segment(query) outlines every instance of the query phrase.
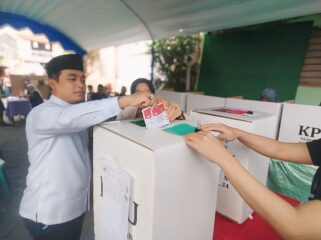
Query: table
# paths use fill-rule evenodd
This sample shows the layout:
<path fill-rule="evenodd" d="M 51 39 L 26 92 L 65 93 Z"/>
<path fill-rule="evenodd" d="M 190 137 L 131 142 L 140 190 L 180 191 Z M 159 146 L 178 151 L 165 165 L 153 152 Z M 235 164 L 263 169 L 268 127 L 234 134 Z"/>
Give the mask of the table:
<path fill-rule="evenodd" d="M 32 107 L 29 100 L 27 99 L 20 99 L 18 100 L 8 100 L 6 111 L 6 115 L 11 121 L 15 120 L 12 118 L 17 115 L 26 116 L 27 116 L 30 111 L 31 111 Z"/>
<path fill-rule="evenodd" d="M 257 239 L 264 240 L 282 240 L 281 236 L 276 232 L 274 231 L 270 225 L 255 212 L 252 215 L 254 219 L 248 219 L 242 224 L 238 224 L 217 213 L 216 212 L 215 220 L 214 233 L 213 240 L 259 240 Z M 283 195 L 277 194 L 282 198 L 291 204 L 291 205 L 296 206 L 300 204 L 300 202 L 296 200 Z"/>

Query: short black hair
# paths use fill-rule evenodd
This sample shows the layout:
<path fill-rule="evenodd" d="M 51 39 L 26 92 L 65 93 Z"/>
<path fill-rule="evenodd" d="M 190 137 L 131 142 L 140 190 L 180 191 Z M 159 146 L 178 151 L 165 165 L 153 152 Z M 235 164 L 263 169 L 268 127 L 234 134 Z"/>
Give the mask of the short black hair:
<path fill-rule="evenodd" d="M 131 94 L 135 93 L 137 85 L 141 83 L 145 83 L 147 86 L 148 84 L 148 86 L 150 90 L 154 95 L 155 91 L 155 90 L 153 85 L 151 81 L 147 79 L 143 78 L 140 78 L 136 79 L 131 85 L 131 89 L 130 87 Z"/>

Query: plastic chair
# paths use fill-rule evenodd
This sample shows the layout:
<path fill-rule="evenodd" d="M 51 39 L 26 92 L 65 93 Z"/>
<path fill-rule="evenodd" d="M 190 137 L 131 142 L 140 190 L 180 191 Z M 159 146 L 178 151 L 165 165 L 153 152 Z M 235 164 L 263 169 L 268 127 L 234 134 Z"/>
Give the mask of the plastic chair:
<path fill-rule="evenodd" d="M 0 184 L 4 192 L 6 197 L 9 198 L 10 196 L 9 186 L 8 181 L 7 175 L 6 175 L 4 167 L 5 163 L 4 160 L 0 159 Z"/>

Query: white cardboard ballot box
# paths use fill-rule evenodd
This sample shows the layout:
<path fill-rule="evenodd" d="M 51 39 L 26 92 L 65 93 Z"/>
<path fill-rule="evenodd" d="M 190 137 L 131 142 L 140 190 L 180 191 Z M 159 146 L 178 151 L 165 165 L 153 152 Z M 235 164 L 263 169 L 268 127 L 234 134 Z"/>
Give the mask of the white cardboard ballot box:
<path fill-rule="evenodd" d="M 106 206 L 105 196 L 102 192 L 104 183 L 102 175 L 104 170 L 101 163 L 105 161 L 114 162 L 123 170 L 127 172 L 131 179 L 128 222 L 129 226 L 128 239 L 137 240 L 212 240 L 216 206 L 219 174 L 220 170 L 217 166 L 204 159 L 186 145 L 182 137 L 171 134 L 159 129 L 148 129 L 134 124 L 129 121 L 116 121 L 102 124 L 94 128 L 94 172 L 93 176 L 94 192 L 94 208 L 95 240 L 105 240 L 110 221 L 108 217 L 114 214 L 105 209 L 112 211 L 111 207 Z M 108 189 L 114 194 L 115 189 Z M 114 237 L 119 240 L 124 238 Z M 113 232 L 114 236 L 120 236 Z"/>
<path fill-rule="evenodd" d="M 207 123 L 222 123 L 232 127 L 235 127 L 256 134 L 267 136 L 270 130 L 269 127 L 269 121 L 273 120 L 273 115 L 266 113 L 258 112 L 254 112 L 251 114 L 240 115 L 216 111 L 211 108 L 207 109 L 197 110 L 191 112 L 191 117 L 195 120 L 200 121 L 202 124 Z M 253 211 L 245 202 L 231 184 L 221 170 L 220 177 L 217 204 L 216 210 L 223 215 L 238 223 L 243 223 Z M 232 154 L 239 160 L 243 167 L 249 171 L 255 178 L 265 185 L 266 183 L 267 176 L 270 159 L 253 151 L 238 141 L 226 142 L 225 145 Z"/>
<path fill-rule="evenodd" d="M 231 108 L 239 108 L 257 112 L 257 111 L 267 113 L 274 115 L 273 119 L 272 119 L 268 122 L 270 131 L 269 132 L 267 136 L 271 138 L 276 139 L 278 138 L 279 129 L 281 118 L 282 113 L 283 103 L 279 103 L 260 101 L 241 99 L 227 98 L 226 101 L 226 107 Z"/>
<path fill-rule="evenodd" d="M 186 112 L 189 116 L 192 110 L 199 109 L 207 108 L 212 107 L 219 107 L 224 106 L 225 102 L 226 102 L 226 98 L 211 96 L 202 95 L 193 93 L 188 93 L 187 95 Z"/>
<path fill-rule="evenodd" d="M 280 128 L 279 140 L 287 142 L 306 142 L 321 138 L 321 126 L 320 122 L 321 116 L 321 106 L 311 106 L 307 105 L 293 104 L 285 103 L 283 109 L 282 118 Z"/>

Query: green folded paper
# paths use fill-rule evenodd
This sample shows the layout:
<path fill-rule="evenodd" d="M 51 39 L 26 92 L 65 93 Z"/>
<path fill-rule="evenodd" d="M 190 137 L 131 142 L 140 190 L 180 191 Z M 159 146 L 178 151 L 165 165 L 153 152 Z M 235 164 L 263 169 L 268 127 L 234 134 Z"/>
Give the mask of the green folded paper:
<path fill-rule="evenodd" d="M 144 119 L 138 119 L 140 120 L 136 120 L 129 122 L 135 124 L 142 127 L 146 127 L 146 125 Z"/>
<path fill-rule="evenodd" d="M 175 125 L 174 126 L 163 129 L 165 131 L 176 135 L 183 136 L 187 135 L 187 134 L 195 132 L 196 127 L 186 123 L 183 123 Z"/>

